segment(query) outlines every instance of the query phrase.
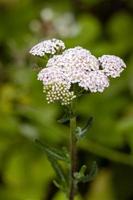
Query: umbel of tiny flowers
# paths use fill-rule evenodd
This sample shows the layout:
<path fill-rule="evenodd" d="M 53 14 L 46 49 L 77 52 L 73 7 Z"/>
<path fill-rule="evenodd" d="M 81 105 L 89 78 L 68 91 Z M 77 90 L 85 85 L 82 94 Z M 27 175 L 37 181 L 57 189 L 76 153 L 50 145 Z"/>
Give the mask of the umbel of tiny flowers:
<path fill-rule="evenodd" d="M 47 55 L 47 54 L 52 55 L 53 55 L 57 52 L 61 50 L 64 50 L 65 49 L 65 45 L 64 44 L 61 40 L 53 39 L 51 40 L 49 40 L 41 42 L 34 46 L 30 51 L 31 54 L 35 56 L 39 56 L 41 57 Z"/>
<path fill-rule="evenodd" d="M 84 175 L 86 166 L 81 167 L 81 171 L 77 172 L 76 159 L 76 145 L 77 141 L 83 136 L 86 131 L 82 129 L 76 125 L 76 118 L 75 113 L 73 109 L 73 105 L 76 98 L 85 93 L 94 93 L 98 92 L 102 93 L 109 85 L 109 78 L 114 78 L 119 77 L 122 72 L 126 66 L 123 60 L 117 56 L 113 55 L 103 55 L 97 59 L 94 55 L 92 55 L 90 51 L 79 46 L 73 48 L 65 49 L 65 44 L 60 40 L 56 39 L 52 39 L 41 42 L 33 47 L 30 51 L 31 55 L 43 57 L 48 56 L 48 60 L 43 69 L 39 72 L 37 76 L 38 80 L 42 81 L 45 95 L 48 103 L 59 102 L 62 106 L 66 106 L 68 109 L 70 125 L 70 133 L 71 137 L 70 142 L 70 156 L 67 160 L 69 165 L 69 180 L 67 181 L 62 172 L 62 170 L 57 160 L 64 160 L 66 155 L 63 152 L 64 158 L 61 159 L 61 155 L 56 149 L 48 151 L 48 147 L 45 148 L 45 151 L 48 155 L 48 157 L 59 177 L 61 179 L 60 184 L 56 182 L 54 183 L 67 194 L 69 200 L 73 200 L 74 198 L 77 185 L 80 181 L 83 182 L 90 180 L 92 178 L 88 175 Z M 54 152 L 52 156 L 50 152 Z M 88 125 L 85 127 L 89 127 Z"/>
<path fill-rule="evenodd" d="M 62 40 L 52 39 L 53 40 L 48 40 L 41 42 L 33 47 L 30 51 L 31 54 L 43 57 L 48 54 L 50 57 L 44 68 L 39 72 L 38 76 L 38 80 L 40 80 L 43 82 L 44 90 L 48 103 L 51 103 L 57 101 L 64 105 L 69 105 L 76 97 L 75 91 L 73 86 L 76 84 L 82 91 L 97 92 L 103 92 L 105 88 L 109 87 L 109 77 L 115 78 L 118 77 L 123 70 L 126 66 L 122 59 L 117 56 L 111 55 L 104 55 L 98 58 L 91 54 L 91 52 L 81 47 L 76 47 L 65 50 L 65 45 Z"/>

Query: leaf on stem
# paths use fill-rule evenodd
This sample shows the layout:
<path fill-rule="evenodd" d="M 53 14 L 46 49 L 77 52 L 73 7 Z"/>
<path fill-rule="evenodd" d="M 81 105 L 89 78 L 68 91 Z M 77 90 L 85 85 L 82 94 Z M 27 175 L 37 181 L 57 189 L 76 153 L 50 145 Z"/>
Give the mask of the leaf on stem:
<path fill-rule="evenodd" d="M 94 179 L 97 173 L 97 166 L 96 162 L 93 162 L 91 169 L 89 174 L 85 175 L 85 172 L 87 168 L 86 165 L 83 165 L 80 170 L 79 172 L 75 172 L 74 175 L 75 180 L 78 185 L 79 182 L 83 182 L 83 183 L 91 181 Z"/>
<path fill-rule="evenodd" d="M 60 188 L 62 191 L 66 193 L 67 192 L 68 184 L 67 178 L 64 173 L 61 165 L 58 161 L 61 160 L 61 161 L 65 161 L 70 162 L 69 155 L 66 148 L 63 148 L 62 151 L 56 149 L 52 147 L 48 147 L 48 145 L 42 143 L 38 140 L 36 138 L 36 142 L 46 154 L 48 158 L 49 162 L 50 160 L 51 165 L 53 168 L 57 176 L 57 179 L 58 181 L 55 180 L 53 181 L 56 187 Z"/>
<path fill-rule="evenodd" d="M 65 183 L 66 181 L 65 174 L 64 176 L 63 170 L 61 166 L 57 161 L 57 160 L 54 159 L 50 156 L 48 156 L 48 158 L 53 168 L 56 173 L 57 176 L 61 183 Z"/>
<path fill-rule="evenodd" d="M 48 158 L 57 176 L 58 181 L 56 180 L 53 181 L 54 185 L 58 188 L 60 189 L 65 193 L 67 193 L 68 187 L 68 183 L 67 178 L 64 174 L 63 170 L 61 166 L 57 161 L 57 160 L 54 159 L 49 156 L 48 157 Z"/>
<path fill-rule="evenodd" d="M 79 140 L 85 136 L 87 132 L 90 128 L 92 124 L 93 120 L 93 117 L 90 117 L 87 122 L 85 126 L 83 128 L 79 127 L 76 128 L 75 132 L 77 140 Z"/>
<path fill-rule="evenodd" d="M 98 167 L 96 162 L 95 160 L 92 164 L 90 171 L 90 173 L 88 175 L 88 181 L 92 181 L 96 176 L 98 172 Z"/>
<path fill-rule="evenodd" d="M 53 180 L 54 185 L 58 188 L 61 189 L 61 185 L 55 180 Z"/>
<path fill-rule="evenodd" d="M 60 119 L 56 121 L 59 123 L 64 124 L 69 122 L 70 121 L 70 117 L 69 117 L 65 115 Z"/>
<path fill-rule="evenodd" d="M 35 141 L 47 155 L 48 156 L 49 156 L 54 159 L 64 161 L 68 163 L 70 162 L 69 154 L 68 154 L 67 150 L 63 148 L 62 150 L 57 149 L 52 147 L 50 147 L 47 145 L 41 142 L 37 139 Z"/>

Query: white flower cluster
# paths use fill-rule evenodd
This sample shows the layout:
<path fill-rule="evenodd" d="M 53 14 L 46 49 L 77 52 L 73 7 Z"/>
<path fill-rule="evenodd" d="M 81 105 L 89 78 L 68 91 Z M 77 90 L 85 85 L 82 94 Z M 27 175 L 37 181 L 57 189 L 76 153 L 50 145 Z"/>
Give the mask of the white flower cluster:
<path fill-rule="evenodd" d="M 109 81 L 108 79 L 103 72 L 99 70 L 94 70 L 96 71 L 92 71 L 85 75 L 87 76 L 83 77 L 85 78 L 81 80 L 79 84 L 79 86 L 84 88 L 86 90 L 90 90 L 92 92 L 103 92 L 104 89 L 109 86 Z"/>
<path fill-rule="evenodd" d="M 92 92 L 97 92 L 97 91 L 101 92 L 105 89 L 104 88 L 109 86 L 109 82 L 107 77 L 105 75 L 100 69 L 99 71 L 99 62 L 97 58 L 95 56 L 91 55 L 90 51 L 84 49 L 80 47 L 75 47 L 64 51 L 63 54 L 53 56 L 53 58 L 49 59 L 48 64 L 47 62 L 46 68 L 42 69 L 38 75 L 38 79 L 42 81 L 44 85 L 52 84 L 54 83 L 67 84 L 70 90 L 72 84 L 77 83 L 78 83 L 78 85 L 86 90 L 90 90 Z"/>
<path fill-rule="evenodd" d="M 126 66 L 122 59 L 116 56 L 112 55 L 104 55 L 100 57 L 99 60 L 100 63 L 103 69 L 103 72 L 108 76 L 110 76 L 114 78 L 119 77 L 121 72 L 123 71 Z"/>
<path fill-rule="evenodd" d="M 64 45 L 63 41 L 56 39 L 51 39 L 53 40 L 49 40 L 43 41 L 39 43 L 31 48 L 30 53 L 35 56 L 35 55 L 38 56 L 42 57 L 46 55 L 47 54 L 51 54 L 53 55 L 65 49 L 65 43 Z"/>
<path fill-rule="evenodd" d="M 66 50 L 60 55 L 55 55 L 48 60 L 46 67 L 41 70 L 38 75 L 38 80 L 43 81 L 44 88 L 44 92 L 46 93 L 47 100 L 49 103 L 57 101 L 60 101 L 62 105 L 70 104 L 73 99 L 76 98 L 75 94 L 75 90 L 72 89 L 74 84 L 77 84 L 81 88 L 87 91 L 94 92 L 103 92 L 105 88 L 109 87 L 109 81 L 108 76 L 115 77 L 119 76 L 123 69 L 126 66 L 122 59 L 116 56 L 108 55 L 104 55 L 98 59 L 94 56 L 87 50 L 80 47 L 71 48 Z"/>
<path fill-rule="evenodd" d="M 64 84 L 55 83 L 53 84 L 45 85 L 44 88 L 44 93 L 46 93 L 46 98 L 48 103 L 52 103 L 56 101 L 60 101 L 61 103 L 61 105 L 66 105 L 70 104 L 73 99 L 77 97 L 74 94 L 74 92 L 69 90 L 68 86 Z"/>

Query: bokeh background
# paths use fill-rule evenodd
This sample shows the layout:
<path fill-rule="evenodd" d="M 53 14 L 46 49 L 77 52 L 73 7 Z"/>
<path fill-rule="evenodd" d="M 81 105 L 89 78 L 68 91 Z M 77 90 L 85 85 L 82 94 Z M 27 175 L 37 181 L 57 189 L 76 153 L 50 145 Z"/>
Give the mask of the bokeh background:
<path fill-rule="evenodd" d="M 63 112 L 59 105 L 47 105 L 42 89 L 42 84 L 35 79 L 39 68 L 43 63 L 40 59 L 35 59 L 27 53 L 32 46 L 43 39 L 56 37 L 62 39 L 66 44 L 67 48 L 79 45 L 88 49 L 97 56 L 104 54 L 114 54 L 123 58 L 127 65 L 127 69 L 122 74 L 120 78 L 112 79 L 110 86 L 103 94 L 94 94 L 82 97 L 78 103 L 77 110 L 79 114 L 78 124 L 84 125 L 89 116 L 93 116 L 94 120 L 93 125 L 85 139 L 79 145 L 79 166 L 86 163 L 89 168 L 93 161 L 97 161 L 98 167 L 98 174 L 92 182 L 80 186 L 80 192 L 77 200 L 133 200 L 133 0 L 127 0 L 44 0 L 0 0 L 0 200 L 65 200 L 63 194 L 56 189 L 51 181 L 56 177 L 45 155 L 34 143 L 34 138 L 39 138 L 43 141 L 57 147 L 60 147 L 67 144 L 69 132 L 68 127 L 57 123 Z"/>

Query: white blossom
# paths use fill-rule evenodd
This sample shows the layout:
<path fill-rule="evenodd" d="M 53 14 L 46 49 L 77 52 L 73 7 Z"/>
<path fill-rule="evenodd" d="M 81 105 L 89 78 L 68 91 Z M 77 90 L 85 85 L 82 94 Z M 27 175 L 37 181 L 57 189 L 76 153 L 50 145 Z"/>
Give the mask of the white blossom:
<path fill-rule="evenodd" d="M 44 92 L 46 96 L 48 103 L 53 103 L 51 102 L 59 101 L 62 105 L 66 105 L 70 104 L 72 100 L 76 98 L 76 92 L 73 86 L 75 83 L 80 88 L 87 91 L 94 92 L 103 92 L 105 88 L 109 87 L 109 81 L 108 76 L 115 77 L 119 76 L 120 74 L 126 66 L 122 59 L 116 56 L 110 55 L 103 55 L 97 59 L 94 55 L 92 55 L 90 51 L 78 46 L 77 47 L 68 49 L 63 51 L 61 55 L 55 55 L 47 61 L 46 68 L 43 68 L 38 74 L 38 80 L 42 80 L 44 87 Z M 59 45 L 48 46 L 49 51 L 49 53 L 51 50 L 53 55 L 59 47 Z M 44 54 L 48 52 L 45 47 Z M 64 48 L 62 45 L 62 49 Z M 61 49 L 61 44 L 60 47 Z"/>
<path fill-rule="evenodd" d="M 46 55 L 47 54 L 51 54 L 53 55 L 65 49 L 65 43 L 64 45 L 63 41 L 56 39 L 52 39 L 50 40 L 46 40 L 39 43 L 31 48 L 30 53 L 35 56 L 35 55 L 37 56 L 41 56 L 41 57 Z"/>
<path fill-rule="evenodd" d="M 81 47 L 74 47 L 76 48 L 71 48 L 64 51 L 63 53 L 64 61 L 66 60 L 66 64 L 68 67 L 71 66 L 74 68 L 80 68 L 80 70 L 86 70 L 88 71 L 95 70 L 99 69 L 99 63 L 96 57 L 92 55 L 90 51 L 85 49 Z"/>
<path fill-rule="evenodd" d="M 90 51 L 87 50 L 81 47 L 74 47 L 76 48 L 71 48 L 64 51 L 62 55 L 53 56 L 53 58 L 49 59 L 48 63 L 47 63 L 46 67 L 56 66 L 61 67 L 66 69 L 67 68 L 68 68 L 70 72 L 70 68 L 83 70 L 89 70 L 87 71 L 95 70 L 99 69 L 99 62 L 98 60 L 95 56 L 91 55 Z"/>
<path fill-rule="evenodd" d="M 45 90 L 48 102 L 53 102 L 58 99 L 62 102 L 63 102 L 61 98 L 59 98 L 58 92 L 58 90 L 61 97 L 64 95 L 62 95 L 63 90 L 60 90 L 60 86 L 61 88 L 64 86 L 66 90 L 65 91 L 65 96 L 67 91 L 68 92 L 68 96 L 71 96 L 69 92 L 71 92 L 71 86 L 75 83 L 76 83 L 85 90 L 87 90 L 93 92 L 103 92 L 104 89 L 109 86 L 109 81 L 106 75 L 99 68 L 99 62 L 97 58 L 95 56 L 91 55 L 90 51 L 84 49 L 80 47 L 75 47 L 64 51 L 61 55 L 56 55 L 52 57 L 54 58 L 49 59 L 48 64 L 47 62 L 46 68 L 43 69 L 39 72 L 38 77 L 39 80 L 43 81 L 44 88 L 48 88 L 50 90 Z M 56 88 L 55 93 L 53 90 L 52 85 Z M 68 98 L 69 100 L 64 103 L 70 103 L 70 99 Z M 67 85 L 67 90 L 66 88 Z"/>
<path fill-rule="evenodd" d="M 85 75 L 83 79 L 80 81 L 79 86 L 83 87 L 86 90 L 90 90 L 92 92 L 103 92 L 105 88 L 109 86 L 109 81 L 106 75 L 100 70 L 94 70 L 96 71 L 92 71 Z"/>
<path fill-rule="evenodd" d="M 61 105 L 66 105 L 70 104 L 73 99 L 77 97 L 75 96 L 73 91 L 69 91 L 68 85 L 62 84 L 64 85 L 57 83 L 56 83 L 49 85 L 45 85 L 44 88 L 44 93 L 46 93 L 46 98 L 48 102 L 48 103 L 52 103 L 56 101 L 60 101 L 61 103 Z"/>
<path fill-rule="evenodd" d="M 55 82 L 61 82 L 62 84 L 66 83 L 70 85 L 73 83 L 78 83 L 84 79 L 85 75 L 89 72 L 93 70 L 98 70 L 99 68 L 99 63 L 96 57 L 92 55 L 91 54 L 89 51 L 84 49 L 80 47 L 74 47 L 76 48 L 69 49 L 64 51 L 62 55 L 56 55 L 52 57 L 54 58 L 49 59 L 49 60 L 45 68 L 39 73 L 38 78 L 38 79 L 43 81 L 44 84 Z"/>
<path fill-rule="evenodd" d="M 62 68 L 55 66 L 56 67 L 45 68 L 41 70 L 38 74 L 38 80 L 44 81 L 43 82 L 44 85 L 48 85 L 57 83 L 60 84 L 64 84 L 69 85 L 69 89 L 70 87 L 70 82 L 68 78 L 69 78 L 66 73 L 63 72 Z"/>
<path fill-rule="evenodd" d="M 99 61 L 100 63 L 104 73 L 108 76 L 110 76 L 114 78 L 119 77 L 121 72 L 123 71 L 126 66 L 123 60 L 117 56 L 111 55 L 104 55 L 100 57 L 99 56 Z"/>

